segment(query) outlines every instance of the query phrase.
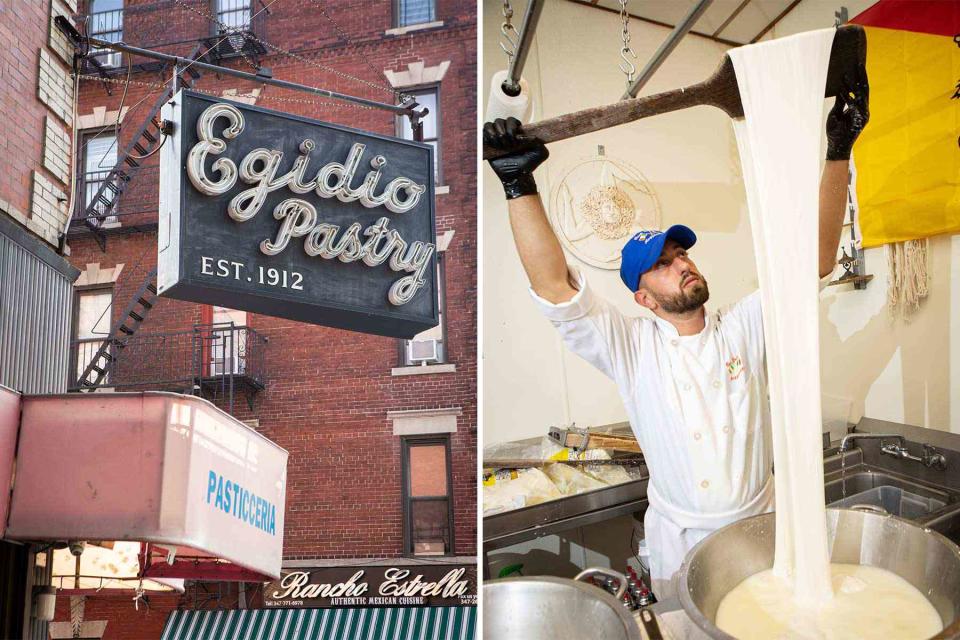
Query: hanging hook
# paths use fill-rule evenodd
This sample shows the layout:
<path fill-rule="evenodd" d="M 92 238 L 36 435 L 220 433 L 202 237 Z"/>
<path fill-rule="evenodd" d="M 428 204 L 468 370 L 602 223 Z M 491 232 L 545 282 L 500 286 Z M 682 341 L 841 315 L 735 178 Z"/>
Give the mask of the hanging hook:
<path fill-rule="evenodd" d="M 512 25 L 505 22 L 501 27 L 500 32 L 509 45 L 502 40 L 499 43 L 500 47 L 508 57 L 508 62 L 514 57 L 517 44 L 516 35 L 516 31 Z"/>
<path fill-rule="evenodd" d="M 632 83 L 636 72 L 636 67 L 630 59 L 636 60 L 638 58 L 632 48 L 626 46 L 621 49 L 620 56 L 623 61 L 619 65 L 620 70 L 627 76 L 627 82 L 628 86 Z"/>
<path fill-rule="evenodd" d="M 502 14 L 504 19 L 501 25 L 500 32 L 503 37 L 499 43 L 500 47 L 508 57 L 508 67 L 516 53 L 516 49 L 518 42 L 518 33 L 512 24 L 513 10 L 509 0 L 504 0 L 502 10 Z"/>

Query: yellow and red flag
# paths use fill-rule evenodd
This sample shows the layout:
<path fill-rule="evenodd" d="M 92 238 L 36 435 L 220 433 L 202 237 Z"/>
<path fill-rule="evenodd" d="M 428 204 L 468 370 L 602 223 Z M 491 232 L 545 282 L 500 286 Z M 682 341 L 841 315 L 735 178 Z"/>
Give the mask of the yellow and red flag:
<path fill-rule="evenodd" d="M 854 147 L 853 156 L 856 167 L 860 225 L 864 248 L 960 231 L 960 0 L 881 0 L 850 21 L 865 27 L 867 43 L 867 69 L 870 86 L 870 121 Z"/>

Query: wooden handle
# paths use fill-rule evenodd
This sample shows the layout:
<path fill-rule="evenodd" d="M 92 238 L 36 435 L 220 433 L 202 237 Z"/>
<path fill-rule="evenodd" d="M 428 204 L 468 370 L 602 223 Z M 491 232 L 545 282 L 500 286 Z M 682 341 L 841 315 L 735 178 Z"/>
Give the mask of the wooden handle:
<path fill-rule="evenodd" d="M 590 108 L 524 126 L 525 132 L 547 144 L 612 127 L 655 115 L 701 105 L 716 106 L 733 118 L 743 117 L 743 110 L 734 69 L 730 57 L 725 55 L 723 61 L 713 75 L 703 82 L 688 87 L 640 98 L 625 100 L 609 105 Z M 866 53 L 866 38 L 863 28 L 858 25 L 848 25 L 838 28 L 833 41 L 827 76 L 825 96 L 830 97 L 841 93 L 845 76 L 855 77 L 855 66 L 864 64 Z M 483 145 L 483 159 L 489 160 L 509 153 Z"/>
<path fill-rule="evenodd" d="M 705 104 L 716 106 L 724 110 L 733 117 L 742 117 L 742 109 L 731 60 L 725 56 L 722 64 L 711 78 L 699 84 L 650 96 L 625 100 L 609 105 L 594 107 L 524 126 L 524 130 L 528 135 L 538 138 L 546 144 L 601 130 L 651 116 Z M 484 144 L 482 157 L 487 160 L 507 154 Z"/>
<path fill-rule="evenodd" d="M 588 442 L 587 449 L 612 449 L 640 453 L 641 450 L 639 445 L 633 437 L 590 433 Z M 582 443 L 583 436 L 577 433 L 569 432 L 567 433 L 564 446 L 572 448 L 578 448 Z"/>

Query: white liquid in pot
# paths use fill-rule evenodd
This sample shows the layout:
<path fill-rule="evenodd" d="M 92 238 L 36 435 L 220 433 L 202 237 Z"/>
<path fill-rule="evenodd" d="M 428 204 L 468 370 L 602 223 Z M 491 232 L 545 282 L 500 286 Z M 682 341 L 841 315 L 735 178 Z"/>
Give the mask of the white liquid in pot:
<path fill-rule="evenodd" d="M 865 565 L 830 564 L 833 599 L 823 604 L 806 607 L 799 605 L 788 582 L 768 570 L 749 577 L 732 590 L 722 601 L 717 612 L 716 623 L 719 628 L 741 640 L 821 640 L 919 640 L 929 638 L 943 629 L 941 619 L 932 605 L 920 591 L 904 579 L 890 571 Z"/>
<path fill-rule="evenodd" d="M 896 574 L 870 566 L 830 564 L 825 511 L 822 457 L 817 286 L 819 161 L 824 89 L 834 30 L 824 30 L 730 50 L 746 118 L 734 122 L 743 169 L 762 297 L 777 499 L 775 560 L 773 569 L 751 576 L 725 596 L 717 614 L 716 625 L 736 638 L 769 640 L 926 639 L 942 630 L 941 620 L 926 596 Z"/>

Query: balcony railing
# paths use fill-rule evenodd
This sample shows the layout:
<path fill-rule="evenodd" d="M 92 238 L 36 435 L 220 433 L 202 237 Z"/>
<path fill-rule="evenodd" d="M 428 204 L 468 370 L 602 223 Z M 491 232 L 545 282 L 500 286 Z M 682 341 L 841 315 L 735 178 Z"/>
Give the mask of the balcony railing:
<path fill-rule="evenodd" d="M 231 413 L 235 396 L 242 391 L 249 396 L 265 387 L 265 361 L 268 340 L 252 328 L 223 323 L 198 325 L 186 330 L 162 333 L 139 333 L 111 340 L 108 362 L 102 364 L 108 372 L 97 387 L 106 389 L 127 390 L 164 390 L 203 396 L 228 404 Z M 105 340 L 99 338 L 72 341 L 73 374 L 70 387 L 73 392 L 80 389 L 78 379 Z"/>
<path fill-rule="evenodd" d="M 81 221 L 90 217 L 99 226 L 116 222 L 116 215 L 103 216 L 106 209 L 105 205 L 100 202 L 95 202 L 95 197 L 112 170 L 112 166 L 103 170 L 83 173 L 79 176 L 78 193 L 82 194 L 82 198 L 78 198 L 73 213 L 73 221 Z M 88 212 L 88 208 L 93 205 L 92 209 Z"/>
<path fill-rule="evenodd" d="M 265 11 L 260 11 L 259 3 L 255 0 L 220 0 L 213 3 L 215 10 L 215 22 L 211 22 L 210 36 L 204 41 L 219 59 L 241 56 L 253 61 L 260 56 L 267 53 L 266 47 L 257 41 L 265 38 Z"/>
<path fill-rule="evenodd" d="M 111 42 L 122 42 L 134 46 L 151 49 L 201 42 L 212 48 L 210 52 L 211 62 L 218 62 L 225 58 L 244 56 L 254 62 L 267 51 L 263 45 L 251 38 L 266 39 L 265 25 L 269 10 L 261 11 L 264 5 L 258 0 L 183 0 L 180 6 L 168 1 L 148 2 L 111 10 L 78 15 L 78 24 L 85 25 L 85 33 L 90 36 Z M 92 49 L 82 62 L 81 73 L 107 76 L 126 71 L 127 58 L 118 53 L 106 50 Z M 157 71 L 159 63 L 133 57 L 133 72 Z M 176 11 L 184 12 L 190 20 L 186 31 L 179 20 L 170 20 L 171 4 Z M 165 28 L 168 24 L 181 26 Z"/>

